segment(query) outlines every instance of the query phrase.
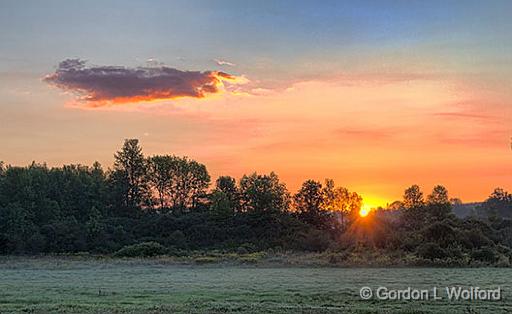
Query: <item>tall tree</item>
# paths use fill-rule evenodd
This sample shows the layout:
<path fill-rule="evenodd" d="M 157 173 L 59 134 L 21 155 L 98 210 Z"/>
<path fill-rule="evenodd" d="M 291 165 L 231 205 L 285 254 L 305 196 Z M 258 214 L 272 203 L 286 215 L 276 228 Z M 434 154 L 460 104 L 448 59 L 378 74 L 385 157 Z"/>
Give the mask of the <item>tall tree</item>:
<path fill-rule="evenodd" d="M 449 203 L 448 191 L 447 190 L 444 186 L 440 185 L 436 185 L 433 189 L 431 193 L 427 196 L 427 200 L 428 204 L 444 204 Z"/>
<path fill-rule="evenodd" d="M 353 217 L 352 213 L 359 212 L 362 204 L 362 198 L 355 192 L 350 192 L 347 188 L 341 187 L 336 187 L 334 181 L 331 179 L 325 179 L 325 185 L 322 191 L 323 195 L 323 205 L 324 209 L 332 212 L 336 214 L 339 218 L 339 222 L 343 225 L 347 222 L 346 219 L 347 215 Z"/>
<path fill-rule="evenodd" d="M 294 203 L 294 207 L 298 214 L 300 219 L 310 224 L 315 225 L 323 225 L 323 218 L 321 212 L 324 201 L 324 197 L 322 191 L 322 183 L 312 180 L 306 180 L 302 185 L 299 191 L 294 195 L 293 199 Z"/>
<path fill-rule="evenodd" d="M 229 176 L 220 176 L 216 181 L 215 189 L 214 189 L 213 193 L 223 193 L 221 198 L 218 194 L 218 199 L 223 199 L 225 205 L 229 207 L 229 211 L 234 212 L 240 210 L 240 192 L 236 184 L 236 180 Z"/>
<path fill-rule="evenodd" d="M 485 202 L 484 202 L 477 208 L 478 214 L 482 217 L 488 218 L 493 220 L 501 218 L 512 218 L 512 194 L 509 193 L 502 188 L 495 188 L 494 190 Z"/>
<path fill-rule="evenodd" d="M 195 208 L 200 198 L 206 196 L 206 191 L 210 183 L 210 177 L 207 171 L 206 166 L 193 160 L 191 160 L 185 157 L 175 159 L 176 166 L 175 171 L 175 182 L 172 190 L 174 205 L 179 208 L 183 209 L 189 207 Z"/>
<path fill-rule="evenodd" d="M 420 207 L 424 205 L 424 201 L 423 194 L 421 191 L 420 187 L 417 185 L 412 185 L 412 186 L 406 189 L 404 193 L 404 197 L 403 204 L 406 208 L 409 208 Z"/>
<path fill-rule="evenodd" d="M 114 171 L 115 173 L 114 178 L 117 182 L 119 188 L 124 200 L 124 206 L 132 208 L 143 205 L 147 201 L 148 191 L 147 177 L 146 173 L 147 169 L 146 161 L 142 152 L 142 150 L 137 139 L 126 139 L 120 151 L 115 154 Z"/>
<path fill-rule="evenodd" d="M 174 178 L 175 174 L 175 158 L 172 156 L 166 155 L 164 156 L 153 156 L 148 159 L 148 178 L 150 185 L 156 192 L 158 195 L 159 206 L 162 209 L 170 204 L 168 204 L 168 199 L 170 196 Z"/>
<path fill-rule="evenodd" d="M 440 185 L 436 185 L 433 189 L 431 193 L 427 197 L 427 212 L 430 220 L 435 221 L 439 221 L 443 219 L 451 212 L 452 206 L 449 199 L 448 190 L 444 186 Z"/>
<path fill-rule="evenodd" d="M 260 175 L 256 173 L 249 175 L 244 175 L 240 181 L 240 187 L 243 203 L 243 209 L 248 212 L 254 212 L 258 213 L 265 212 L 284 212 L 288 211 L 290 203 L 290 195 L 284 183 L 280 182 L 278 177 L 273 171 L 268 175 Z"/>
<path fill-rule="evenodd" d="M 404 191 L 403 202 L 402 221 L 406 227 L 412 230 L 413 229 L 421 227 L 426 218 L 424 209 L 425 205 L 423 194 L 419 186 L 417 185 L 413 185 Z"/>

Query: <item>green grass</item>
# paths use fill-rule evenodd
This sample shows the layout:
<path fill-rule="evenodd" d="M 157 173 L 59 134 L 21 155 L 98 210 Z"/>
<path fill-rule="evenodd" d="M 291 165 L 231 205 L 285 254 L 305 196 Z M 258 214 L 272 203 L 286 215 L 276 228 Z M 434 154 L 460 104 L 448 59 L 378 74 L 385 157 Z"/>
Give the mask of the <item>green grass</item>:
<path fill-rule="evenodd" d="M 106 259 L 55 257 L 33 258 L 5 257 L 0 259 L 0 313 L 387 313 L 504 313 L 512 309 L 512 268 L 347 268 L 308 267 L 233 265 L 221 264 L 181 265 L 161 259 Z M 503 301 L 457 301 L 395 301 L 361 300 L 359 296 L 361 286 L 397 288 L 403 289 L 409 286 L 416 288 L 452 286 L 450 285 L 477 286 L 488 288 L 501 286 L 503 293 Z"/>

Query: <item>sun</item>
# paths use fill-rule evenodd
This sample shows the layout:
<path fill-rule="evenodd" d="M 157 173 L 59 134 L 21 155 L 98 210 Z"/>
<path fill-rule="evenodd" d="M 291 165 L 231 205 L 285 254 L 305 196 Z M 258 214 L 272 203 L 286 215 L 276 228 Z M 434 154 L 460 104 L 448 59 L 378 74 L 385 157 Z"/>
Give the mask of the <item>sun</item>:
<path fill-rule="evenodd" d="M 363 207 L 362 207 L 359 212 L 359 214 L 361 217 L 365 217 L 369 214 L 370 210 L 370 209 Z"/>
<path fill-rule="evenodd" d="M 363 204 L 360 210 L 359 211 L 359 216 L 364 218 L 365 217 L 369 215 L 373 208 L 376 208 L 370 204 Z"/>

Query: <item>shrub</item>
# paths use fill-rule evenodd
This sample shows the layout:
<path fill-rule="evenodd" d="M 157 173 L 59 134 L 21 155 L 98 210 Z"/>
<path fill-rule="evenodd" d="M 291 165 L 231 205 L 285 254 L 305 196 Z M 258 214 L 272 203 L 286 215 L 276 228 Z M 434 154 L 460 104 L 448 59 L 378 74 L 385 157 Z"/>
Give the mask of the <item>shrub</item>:
<path fill-rule="evenodd" d="M 491 245 L 492 241 L 487 237 L 486 237 L 480 229 L 474 229 L 466 231 L 465 235 L 465 239 L 471 244 L 472 248 L 479 248 L 485 246 Z"/>
<path fill-rule="evenodd" d="M 258 250 L 254 244 L 250 243 L 242 243 L 236 250 L 238 254 L 245 254 L 255 252 Z"/>
<path fill-rule="evenodd" d="M 324 251 L 330 246 L 331 242 L 329 236 L 325 233 L 319 230 L 311 229 L 306 232 L 300 234 L 295 245 L 299 250 L 308 251 L 319 252 Z"/>
<path fill-rule="evenodd" d="M 496 262 L 497 258 L 497 256 L 496 251 L 492 248 L 488 246 L 485 246 L 480 249 L 474 250 L 472 252 L 471 257 L 476 260 L 492 263 Z"/>
<path fill-rule="evenodd" d="M 422 230 L 422 234 L 424 239 L 430 242 L 436 243 L 443 247 L 445 247 L 457 240 L 457 234 L 453 227 L 446 221 L 441 222 L 436 222 L 430 225 Z"/>
<path fill-rule="evenodd" d="M 221 261 L 221 259 L 217 257 L 213 256 L 202 256 L 194 259 L 194 262 L 197 264 L 206 264 L 217 263 Z"/>
<path fill-rule="evenodd" d="M 422 245 L 418 247 L 417 252 L 418 256 L 422 257 L 423 258 L 432 260 L 437 259 L 442 259 L 447 257 L 448 256 L 447 252 L 436 243 L 429 242 L 429 243 L 422 244 Z"/>
<path fill-rule="evenodd" d="M 247 254 L 249 253 L 247 249 L 245 247 L 241 246 L 237 248 L 237 254 L 238 254 L 242 255 Z"/>
<path fill-rule="evenodd" d="M 180 230 L 175 230 L 174 232 L 170 234 L 167 240 L 167 242 L 166 244 L 175 246 L 180 248 L 184 248 L 187 246 L 187 242 L 185 234 Z"/>
<path fill-rule="evenodd" d="M 148 257 L 161 255 L 166 254 L 168 250 L 160 244 L 156 242 L 145 242 L 127 246 L 122 248 L 113 255 L 119 257 Z"/>

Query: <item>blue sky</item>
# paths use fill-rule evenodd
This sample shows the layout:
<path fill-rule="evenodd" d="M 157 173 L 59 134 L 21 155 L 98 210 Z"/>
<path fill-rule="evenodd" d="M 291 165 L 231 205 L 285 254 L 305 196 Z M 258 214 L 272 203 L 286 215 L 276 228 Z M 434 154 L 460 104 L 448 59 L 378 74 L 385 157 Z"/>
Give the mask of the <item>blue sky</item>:
<path fill-rule="evenodd" d="M 240 65 L 239 71 L 254 72 L 258 77 L 265 78 L 268 67 L 275 67 L 286 76 L 315 74 L 315 60 L 343 68 L 365 68 L 365 59 L 383 58 L 383 62 L 392 63 L 401 61 L 394 59 L 410 55 L 420 58 L 444 60 L 451 68 L 464 67 L 468 72 L 491 67 L 503 60 L 510 61 L 504 52 L 512 48 L 510 37 L 512 4 L 508 1 L 493 1 L 489 3 L 478 1 L 327 1 L 320 3 L 315 1 L 60 1 L 0 1 L 0 67 L 2 71 L 24 71 L 44 72 L 64 58 L 77 57 L 101 64 L 138 65 L 153 56 L 173 66 L 201 69 L 215 67 L 211 60 L 215 58 L 229 59 Z M 304 63 L 314 63 L 309 69 L 304 69 Z"/>

